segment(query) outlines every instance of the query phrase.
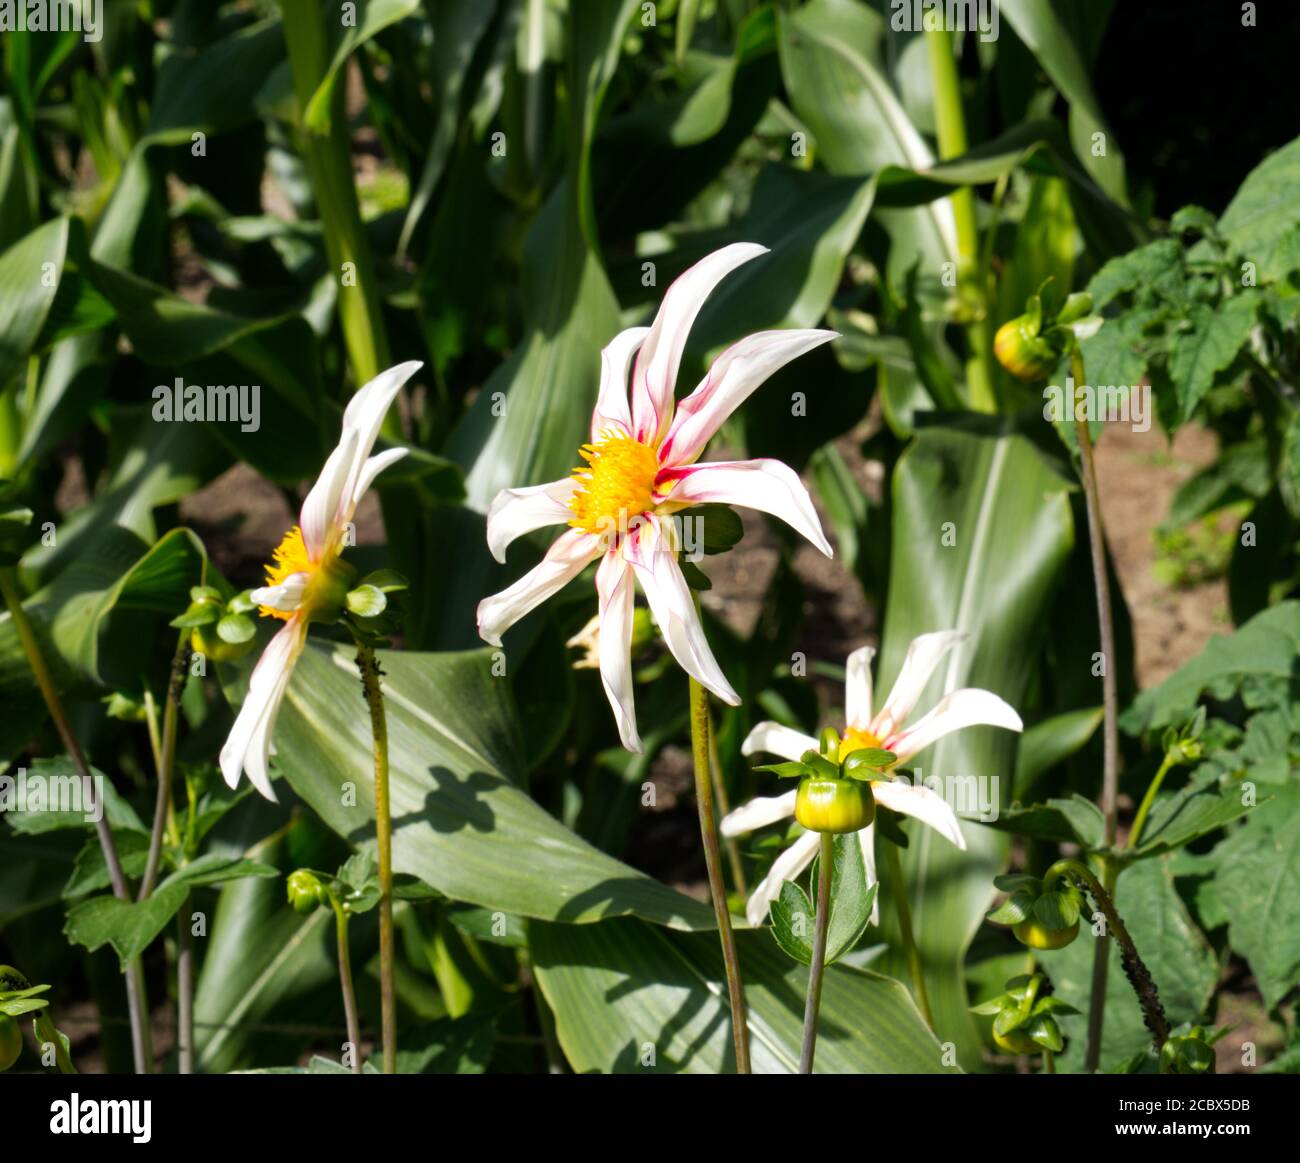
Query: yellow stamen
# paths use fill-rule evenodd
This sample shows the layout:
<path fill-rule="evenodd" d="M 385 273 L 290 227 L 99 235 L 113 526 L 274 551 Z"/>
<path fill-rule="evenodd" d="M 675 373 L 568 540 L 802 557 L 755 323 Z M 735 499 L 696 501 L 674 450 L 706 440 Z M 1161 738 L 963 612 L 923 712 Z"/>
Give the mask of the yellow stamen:
<path fill-rule="evenodd" d="M 574 469 L 572 474 L 582 485 L 568 504 L 575 515 L 568 524 L 592 534 L 610 534 L 626 530 L 631 520 L 654 508 L 653 491 L 659 461 L 652 448 L 622 433 L 606 432 L 597 441 L 583 446 L 579 453 L 587 464 Z"/>
<path fill-rule="evenodd" d="M 850 727 L 845 732 L 841 740 L 839 750 L 839 757 L 842 761 L 855 751 L 866 749 L 883 749 L 883 742 L 873 734 L 867 731 L 856 728 Z"/>
<path fill-rule="evenodd" d="M 266 566 L 266 586 L 270 587 L 282 584 L 293 574 L 302 573 L 315 574 L 320 565 L 310 559 L 299 527 L 295 525 L 284 537 L 273 553 L 273 563 Z M 272 617 L 287 621 L 292 615 L 288 612 L 262 606 L 258 609 L 261 615 Z"/>

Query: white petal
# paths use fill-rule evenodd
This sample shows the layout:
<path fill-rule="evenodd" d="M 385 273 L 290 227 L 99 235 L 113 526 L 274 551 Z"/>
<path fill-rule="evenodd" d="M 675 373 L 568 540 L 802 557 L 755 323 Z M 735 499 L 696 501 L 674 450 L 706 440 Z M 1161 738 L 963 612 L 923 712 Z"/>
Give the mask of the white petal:
<path fill-rule="evenodd" d="M 659 535 L 657 522 L 653 519 L 631 533 L 624 541 L 625 555 L 634 568 L 654 619 L 670 652 L 684 671 L 729 705 L 739 705 L 740 700 L 718 665 L 706 638 L 691 595 L 669 540 Z"/>
<path fill-rule="evenodd" d="M 673 505 L 714 502 L 749 508 L 768 513 L 786 522 L 829 558 L 834 553 L 825 536 L 808 492 L 795 472 L 782 462 L 771 458 L 745 461 L 719 462 L 692 465 L 660 472 L 656 486 L 662 494 L 668 481 L 675 482 L 667 495 Z"/>
<path fill-rule="evenodd" d="M 818 750 L 818 740 L 793 729 L 771 721 L 764 721 L 753 727 L 741 745 L 742 754 L 749 755 L 759 752 L 767 752 L 788 760 L 799 760 L 806 750 Z"/>
<path fill-rule="evenodd" d="M 799 836 L 795 842 L 776 859 L 767 875 L 757 886 L 747 902 L 746 915 L 751 925 L 759 926 L 767 919 L 770 903 L 779 897 L 784 881 L 794 880 L 812 862 L 820 847 L 820 833 L 808 831 Z"/>
<path fill-rule="evenodd" d="M 655 445 L 667 429 L 672 416 L 675 382 L 690 329 L 704 301 L 726 275 L 744 263 L 767 252 L 767 248 L 751 243 L 735 243 L 709 254 L 677 278 L 666 291 L 658 313 L 640 349 L 632 375 L 631 410 L 635 437 Z"/>
<path fill-rule="evenodd" d="M 353 396 L 344 412 L 343 425 L 357 430 L 360 438 L 359 459 L 363 460 L 369 456 L 388 409 L 402 387 L 423 365 L 418 361 L 409 361 L 385 370 L 359 389 Z"/>
<path fill-rule="evenodd" d="M 372 485 L 377 476 L 388 467 L 405 457 L 410 450 L 403 447 L 396 447 L 370 457 L 363 462 L 360 473 L 354 486 L 350 503 L 344 514 L 344 520 L 350 520 L 358 504 Z"/>
<path fill-rule="evenodd" d="M 579 482 L 571 477 L 535 486 L 501 490 L 492 501 L 487 514 L 487 539 L 490 552 L 497 561 L 505 562 L 507 548 L 515 539 L 538 528 L 567 522 L 574 516 L 567 504 L 579 487 Z"/>
<path fill-rule="evenodd" d="M 616 720 L 623 745 L 630 752 L 641 753 L 642 746 L 637 730 L 635 714 L 631 654 L 635 591 L 633 571 L 619 553 L 606 553 L 595 574 L 599 608 L 598 652 L 602 682 Z"/>
<path fill-rule="evenodd" d="M 870 731 L 882 740 L 895 733 L 907 720 L 943 656 L 957 643 L 969 637 L 964 632 L 952 630 L 930 633 L 919 636 L 910 644 L 898 676 L 883 707 L 872 723 Z"/>
<path fill-rule="evenodd" d="M 725 350 L 713 364 L 707 376 L 694 391 L 677 405 L 675 415 L 660 454 L 661 463 L 668 467 L 693 463 L 726 419 L 769 377 L 790 361 L 837 336 L 834 331 L 789 329 L 759 332 L 742 339 Z"/>
<path fill-rule="evenodd" d="M 964 688 L 947 695 L 929 712 L 913 725 L 892 739 L 890 749 L 898 756 L 899 762 L 905 762 L 945 735 L 967 727 L 985 725 L 1000 727 L 1018 732 L 1024 728 L 1020 717 L 1012 707 L 997 695 L 979 688 Z"/>
<path fill-rule="evenodd" d="M 290 614 L 297 609 L 311 579 L 310 573 L 300 572 L 291 575 L 278 585 L 258 588 L 250 592 L 250 599 L 258 605 Z"/>
<path fill-rule="evenodd" d="M 874 825 L 869 825 L 858 831 L 857 835 L 865 869 L 866 882 L 868 886 L 877 882 L 877 877 L 874 850 Z M 873 899 L 871 915 L 869 919 L 869 924 L 879 925 L 879 889 Z"/>
<path fill-rule="evenodd" d="M 867 730 L 872 718 L 873 689 L 871 667 L 876 651 L 874 647 L 864 646 L 852 652 L 847 659 L 845 698 L 846 721 L 849 727 Z"/>
<path fill-rule="evenodd" d="M 966 846 L 956 814 L 944 798 L 929 788 L 922 785 L 912 786 L 901 780 L 871 783 L 871 791 L 878 805 L 919 820 L 934 829 L 961 849 L 965 850 Z"/>
<path fill-rule="evenodd" d="M 311 560 L 318 561 L 324 555 L 331 537 L 337 530 L 337 519 L 344 493 L 352 474 L 359 438 L 355 429 L 344 428 L 339 443 L 331 453 L 301 508 L 299 523 L 305 547 Z"/>
<path fill-rule="evenodd" d="M 592 416 L 591 439 L 595 442 L 606 429 L 614 428 L 630 434 L 632 427 L 628 383 L 628 371 L 632 358 L 650 331 L 648 327 L 633 327 L 620 332 L 602 351 L 602 365 L 598 399 Z"/>
<path fill-rule="evenodd" d="M 477 620 L 480 636 L 491 645 L 500 647 L 502 634 L 543 601 L 557 592 L 600 554 L 601 540 L 597 537 L 572 528 L 557 538 L 541 562 L 507 589 L 482 600 L 477 609 Z"/>
<path fill-rule="evenodd" d="M 258 791 L 269 800 L 276 801 L 267 766 L 275 720 L 294 666 L 306 643 L 307 623 L 303 617 L 290 619 L 271 640 L 252 672 L 247 694 L 220 754 L 219 764 L 227 785 L 235 788 L 241 771 L 245 771 Z"/>
<path fill-rule="evenodd" d="M 773 797 L 757 797 L 726 815 L 719 824 L 721 835 L 728 837 L 740 836 L 794 815 L 797 793 L 796 789 L 782 795 Z"/>

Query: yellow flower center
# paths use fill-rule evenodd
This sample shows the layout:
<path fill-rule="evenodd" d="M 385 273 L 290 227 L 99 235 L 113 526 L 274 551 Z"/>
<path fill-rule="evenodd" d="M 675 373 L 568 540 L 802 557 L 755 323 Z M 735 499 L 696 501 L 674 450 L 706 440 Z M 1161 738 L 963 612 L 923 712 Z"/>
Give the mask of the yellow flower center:
<path fill-rule="evenodd" d="M 572 474 L 582 485 L 568 504 L 575 515 L 568 524 L 592 534 L 610 534 L 626 530 L 630 520 L 652 509 L 654 481 L 659 467 L 654 449 L 622 433 L 606 432 L 595 442 L 583 446 L 579 453 L 587 465 L 575 468 Z"/>
<path fill-rule="evenodd" d="M 320 566 L 310 559 L 299 526 L 295 526 L 287 532 L 273 554 L 273 562 L 265 567 L 267 587 L 282 585 L 291 575 L 302 573 L 314 575 Z M 288 621 L 292 613 L 260 605 L 259 614 Z"/>
<path fill-rule="evenodd" d="M 839 748 L 839 757 L 842 761 L 855 751 L 866 749 L 883 749 L 883 742 L 872 733 L 849 726 L 841 740 Z"/>

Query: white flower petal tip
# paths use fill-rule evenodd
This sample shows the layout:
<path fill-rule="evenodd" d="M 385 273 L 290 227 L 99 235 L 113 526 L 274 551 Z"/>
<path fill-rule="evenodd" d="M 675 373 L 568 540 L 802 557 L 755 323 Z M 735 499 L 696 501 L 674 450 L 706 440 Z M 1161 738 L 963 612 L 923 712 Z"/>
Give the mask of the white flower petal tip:
<path fill-rule="evenodd" d="M 754 726 L 741 744 L 742 754 L 747 756 L 765 751 L 786 760 L 798 760 L 806 750 L 817 750 L 817 740 L 798 731 L 772 721 L 764 721 Z"/>
<path fill-rule="evenodd" d="M 919 820 L 939 833 L 961 850 L 965 850 L 966 844 L 956 813 L 944 798 L 934 791 L 922 785 L 910 785 L 901 781 L 882 781 L 871 785 L 873 795 L 878 805 Z"/>
<path fill-rule="evenodd" d="M 742 835 L 787 818 L 794 814 L 797 789 L 782 795 L 773 797 L 757 797 L 729 813 L 720 821 L 719 828 L 722 835 L 729 838 Z"/>
<path fill-rule="evenodd" d="M 493 499 L 488 510 L 486 527 L 489 550 L 496 561 L 505 563 L 508 546 L 519 537 L 543 527 L 566 523 L 573 515 L 568 503 L 579 487 L 579 482 L 571 477 L 531 487 L 501 489 Z"/>

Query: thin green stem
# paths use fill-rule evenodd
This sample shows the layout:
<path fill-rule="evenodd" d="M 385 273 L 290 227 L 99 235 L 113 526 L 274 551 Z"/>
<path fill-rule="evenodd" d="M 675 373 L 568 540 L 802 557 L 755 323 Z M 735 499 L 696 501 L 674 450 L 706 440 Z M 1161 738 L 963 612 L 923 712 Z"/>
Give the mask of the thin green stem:
<path fill-rule="evenodd" d="M 709 708 L 707 691 L 694 678 L 690 678 L 690 722 L 695 789 L 701 834 L 713 908 L 718 927 L 729 995 L 737 1073 L 751 1074 L 746 1008 L 738 956 L 721 867 L 721 856 L 714 810 L 709 745 Z"/>
<path fill-rule="evenodd" d="M 187 895 L 185 903 L 177 916 L 177 987 L 178 1073 L 183 1074 L 193 1074 L 193 1040 L 194 954 L 191 911 L 192 897 Z"/>
<path fill-rule="evenodd" d="M 381 997 L 381 1031 L 384 1074 L 396 1072 L 396 1013 L 395 1009 L 392 846 L 387 725 L 381 687 L 382 672 L 372 646 L 358 640 L 356 661 L 361 678 L 372 726 L 376 825 L 380 894 L 379 915 Z"/>
<path fill-rule="evenodd" d="M 1117 829 L 1118 765 L 1118 700 L 1113 616 L 1106 563 L 1104 536 L 1092 441 L 1088 420 L 1079 420 L 1073 397 L 1070 408 L 1075 422 L 1089 531 L 1089 544 L 1097 603 L 1102 661 L 1103 711 L 1103 774 L 1100 806 L 1104 820 L 1103 840 L 1106 847 L 1114 846 Z M 1105 942 L 1099 942 L 1094 953 L 1088 1022 L 1088 1046 L 1085 1058 L 1085 1071 L 1096 1071 L 1100 1060 L 1108 965 Z M 1076 343 L 1071 353 L 1071 370 L 1074 382 L 1073 393 L 1086 386 L 1086 372 L 1082 355 Z M 1106 889 L 1113 893 L 1118 873 L 1110 862 L 1103 858 L 1101 862 Z"/>
<path fill-rule="evenodd" d="M 1043 1055 L 1044 1073 L 1049 1074 L 1056 1074 L 1055 1057 L 1051 1050 L 1043 1049 Z"/>
<path fill-rule="evenodd" d="M 967 326 L 971 355 L 966 366 L 970 406 L 977 411 L 992 412 L 996 409 L 988 330 L 987 289 L 978 279 L 979 244 L 974 192 L 969 186 L 955 188 L 950 197 L 956 226 L 959 288 L 967 295 L 975 316 Z M 967 139 L 953 37 L 950 30 L 937 25 L 925 29 L 932 82 L 933 100 L 940 159 L 959 157 L 967 151 Z"/>
<path fill-rule="evenodd" d="M 813 946 L 808 981 L 800 1061 L 798 1070 L 799 1074 L 811 1074 L 814 1063 L 818 1017 L 824 974 L 827 938 L 831 908 L 831 884 L 834 859 L 834 834 L 821 833 L 819 869 L 815 906 L 816 913 Z"/>
<path fill-rule="evenodd" d="M 730 805 L 723 774 L 714 721 L 710 714 L 709 729 L 709 743 L 711 774 L 717 809 L 723 819 L 730 813 Z M 748 895 L 748 891 L 738 842 L 733 836 L 723 840 L 736 890 L 743 895 Z"/>
<path fill-rule="evenodd" d="M 1161 785 L 1168 772 L 1176 763 L 1176 757 L 1171 753 L 1167 753 L 1148 787 L 1139 807 L 1129 834 L 1126 847 L 1131 849 L 1137 846 L 1146 820 Z"/>
<path fill-rule="evenodd" d="M 1107 939 L 1113 935 L 1120 945 L 1122 966 L 1143 1011 L 1144 1021 L 1152 1035 L 1158 1052 L 1168 1038 L 1169 1028 L 1153 977 L 1138 952 L 1132 937 L 1117 911 L 1113 898 L 1113 883 L 1108 884 L 1079 860 L 1063 859 L 1052 865 L 1044 875 L 1043 884 L 1046 892 L 1059 880 L 1073 878 L 1083 884 L 1103 914 L 1107 924 L 1107 936 L 1097 942 L 1103 958 L 1108 959 Z M 1095 1045 L 1090 1040 L 1088 1049 L 1090 1055 Z"/>
<path fill-rule="evenodd" d="M 924 977 L 923 961 L 915 941 L 911 918 L 910 908 L 903 876 L 898 846 L 885 839 L 883 845 L 890 878 L 902 942 L 913 984 L 916 1002 L 930 1029 L 934 1033 L 935 1025 Z"/>
<path fill-rule="evenodd" d="M 79 777 L 85 798 L 86 813 L 94 818 L 97 835 L 115 897 L 125 903 L 131 903 L 131 893 L 118 855 L 110 826 L 98 800 L 94 778 L 79 743 L 73 733 L 34 629 L 23 607 L 13 568 L 4 566 L 0 571 L 0 595 L 9 611 L 23 649 L 51 718 Z M 128 1012 L 136 1073 L 152 1073 L 151 1033 L 148 1022 L 149 1011 L 140 961 L 136 958 L 127 963 L 125 972 Z"/>
<path fill-rule="evenodd" d="M 148 899 L 156 885 L 160 868 L 163 836 L 170 810 L 177 741 L 180 697 L 184 687 L 191 653 L 188 630 L 182 630 L 171 665 L 163 716 L 162 740 L 158 752 L 157 791 L 146 866 L 137 899 L 141 901 Z"/>
<path fill-rule="evenodd" d="M 362 1071 L 360 1028 L 352 974 L 348 933 L 349 914 L 331 894 L 331 902 L 336 920 L 337 949 L 340 979 L 348 1038 L 352 1050 L 351 1069 L 353 1074 L 360 1075 Z"/>

